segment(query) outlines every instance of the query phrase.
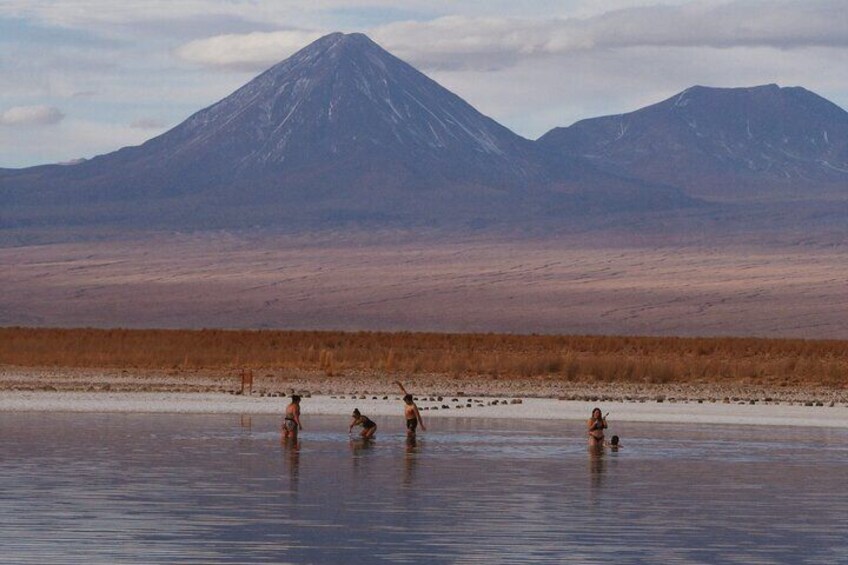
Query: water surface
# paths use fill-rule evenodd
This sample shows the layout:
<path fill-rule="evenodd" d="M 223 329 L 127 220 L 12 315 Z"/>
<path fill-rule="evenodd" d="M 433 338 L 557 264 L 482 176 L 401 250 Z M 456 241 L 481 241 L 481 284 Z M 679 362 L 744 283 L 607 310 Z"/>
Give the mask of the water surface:
<path fill-rule="evenodd" d="M 304 416 L 305 429 L 297 445 L 280 445 L 277 419 L 267 416 L 1 413 L 2 460 L 0 464 L 0 561 L 14 563 L 416 563 L 848 563 L 848 431 L 837 429 L 669 425 L 618 423 L 612 431 L 622 436 L 623 449 L 592 454 L 585 445 L 582 422 L 434 419 L 415 445 L 406 443 L 400 419 L 380 419 L 376 441 L 366 444 L 348 439 L 346 418 Z"/>

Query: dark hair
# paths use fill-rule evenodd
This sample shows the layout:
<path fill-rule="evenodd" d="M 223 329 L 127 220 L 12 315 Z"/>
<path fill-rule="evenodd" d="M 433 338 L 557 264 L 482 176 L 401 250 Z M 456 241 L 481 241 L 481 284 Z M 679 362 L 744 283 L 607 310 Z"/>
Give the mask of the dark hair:
<path fill-rule="evenodd" d="M 593 418 L 596 411 L 597 411 L 601 417 L 603 416 L 602 413 L 601 409 L 599 407 L 595 407 L 592 411 L 592 416 Z"/>
<path fill-rule="evenodd" d="M 615 435 L 614 434 L 611 438 L 610 443 L 613 446 L 617 446 L 619 443 L 619 436 Z"/>
<path fill-rule="evenodd" d="M 407 404 L 411 404 L 413 401 L 413 395 L 411 394 L 406 394 L 403 398 L 403 399 Z"/>
<path fill-rule="evenodd" d="M 353 415 L 356 416 L 360 416 L 361 414 L 358 408 L 355 408 L 353 411 Z"/>
<path fill-rule="evenodd" d="M 299 395 L 292 395 L 291 397 L 291 401 L 294 403 L 299 403 L 301 399 L 301 396 Z"/>

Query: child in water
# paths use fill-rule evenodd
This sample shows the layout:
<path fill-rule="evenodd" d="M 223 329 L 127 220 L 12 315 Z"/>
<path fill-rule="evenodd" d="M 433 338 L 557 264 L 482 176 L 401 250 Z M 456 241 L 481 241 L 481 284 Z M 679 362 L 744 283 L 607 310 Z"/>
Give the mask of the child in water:
<path fill-rule="evenodd" d="M 605 446 L 610 448 L 612 452 L 613 451 L 617 451 L 621 446 L 619 436 L 613 435 L 609 442 L 605 443 Z"/>
<path fill-rule="evenodd" d="M 414 401 L 413 396 L 409 394 L 400 382 L 396 380 L 396 383 L 399 387 L 404 395 L 403 399 L 405 404 L 404 410 L 407 432 L 407 437 L 411 438 L 415 437 L 417 427 L 420 423 L 422 430 L 426 431 L 426 429 L 417 406 Z"/>
<path fill-rule="evenodd" d="M 290 404 L 286 407 L 285 412 L 284 419 L 282 423 L 282 427 L 283 439 L 291 439 L 296 442 L 299 430 L 302 430 L 302 426 L 300 422 L 300 405 L 301 397 L 298 395 L 292 395 Z"/>
<path fill-rule="evenodd" d="M 362 430 L 360 435 L 364 439 L 371 439 L 375 434 L 378 426 L 371 419 L 361 414 L 357 407 L 352 414 L 353 419 L 349 428 L 349 434 L 355 426 L 361 426 Z"/>

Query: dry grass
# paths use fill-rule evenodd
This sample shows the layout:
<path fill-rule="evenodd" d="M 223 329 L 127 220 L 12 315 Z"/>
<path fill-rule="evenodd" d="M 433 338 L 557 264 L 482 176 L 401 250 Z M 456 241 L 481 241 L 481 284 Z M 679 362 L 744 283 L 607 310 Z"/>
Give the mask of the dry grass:
<path fill-rule="evenodd" d="M 404 376 L 423 374 L 500 378 L 523 377 L 546 378 L 577 382 L 590 381 L 649 383 L 724 383 L 844 386 L 848 381 L 848 341 L 736 338 L 691 338 L 596 336 L 554 336 L 486 334 L 195 330 L 164 330 L 0 328 L 0 364 L 31 367 L 40 366 L 159 369 L 228 369 L 242 368 L 321 371 L 330 376 L 356 371 Z"/>

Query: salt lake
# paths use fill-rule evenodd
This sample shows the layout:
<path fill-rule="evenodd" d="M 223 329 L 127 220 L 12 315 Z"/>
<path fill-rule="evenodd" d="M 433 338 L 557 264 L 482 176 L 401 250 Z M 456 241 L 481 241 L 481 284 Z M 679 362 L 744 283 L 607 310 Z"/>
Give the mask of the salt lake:
<path fill-rule="evenodd" d="M 620 451 L 589 452 L 585 443 L 584 422 L 576 420 L 534 420 L 443 417 L 433 420 L 415 443 L 406 442 L 401 417 L 376 416 L 377 440 L 367 443 L 349 439 L 347 417 L 304 415 L 304 430 L 297 445 L 280 443 L 278 418 L 270 415 L 1 412 L 2 460 L 0 464 L 0 561 L 14 563 L 688 563 L 848 563 L 848 432 L 845 428 L 616 422 L 611 431 L 623 437 Z"/>

